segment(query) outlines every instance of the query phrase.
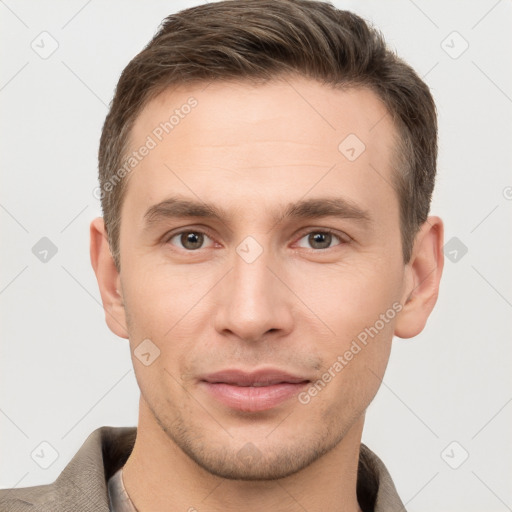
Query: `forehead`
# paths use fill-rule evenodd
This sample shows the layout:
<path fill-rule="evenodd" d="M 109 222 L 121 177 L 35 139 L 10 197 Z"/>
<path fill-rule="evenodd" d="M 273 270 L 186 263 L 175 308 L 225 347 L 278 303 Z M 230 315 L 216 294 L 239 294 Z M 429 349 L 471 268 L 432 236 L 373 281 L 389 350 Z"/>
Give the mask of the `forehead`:
<path fill-rule="evenodd" d="M 181 144 L 192 145 L 199 141 L 204 145 L 229 137 L 234 142 L 243 139 L 249 130 L 255 144 L 267 134 L 287 134 L 297 143 L 307 145 L 317 144 L 323 154 L 329 144 L 335 158 L 340 156 L 337 142 L 350 131 L 377 151 L 386 150 L 388 139 L 395 131 L 385 106 L 375 93 L 368 88 L 356 87 L 337 89 L 306 78 L 293 76 L 277 78 L 272 81 L 262 84 L 243 81 L 217 81 L 189 86 L 180 85 L 167 89 L 148 102 L 136 120 L 130 137 L 132 147 L 143 140 L 145 136 L 150 135 L 159 142 L 172 143 L 171 138 Z M 200 132 L 194 137 L 189 136 L 199 128 Z M 193 123 L 193 130 L 188 126 Z"/>
<path fill-rule="evenodd" d="M 255 205 L 256 198 L 301 197 L 310 192 L 339 190 L 349 196 L 357 197 L 368 205 L 387 207 L 395 195 L 392 185 L 392 166 L 396 132 L 385 107 L 373 92 L 364 88 L 336 89 L 305 78 L 292 77 L 261 84 L 242 82 L 215 82 L 170 88 L 149 102 L 136 120 L 130 138 L 130 152 L 139 150 L 144 146 L 150 147 L 130 173 L 123 208 L 127 203 L 142 210 L 176 192 L 226 204 L 231 203 L 239 209 Z M 244 204 L 234 205 L 238 197 Z M 260 209 L 267 203 L 259 201 Z"/>

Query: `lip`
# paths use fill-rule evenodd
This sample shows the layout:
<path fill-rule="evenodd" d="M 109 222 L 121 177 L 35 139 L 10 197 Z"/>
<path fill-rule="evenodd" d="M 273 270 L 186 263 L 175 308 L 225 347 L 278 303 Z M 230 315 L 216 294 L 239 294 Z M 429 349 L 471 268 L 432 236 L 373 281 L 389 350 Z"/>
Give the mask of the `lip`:
<path fill-rule="evenodd" d="M 269 368 L 248 372 L 237 369 L 227 369 L 200 377 L 199 383 L 208 394 L 223 404 L 233 409 L 246 412 L 257 412 L 274 408 L 299 393 L 311 380 L 276 369 Z"/>

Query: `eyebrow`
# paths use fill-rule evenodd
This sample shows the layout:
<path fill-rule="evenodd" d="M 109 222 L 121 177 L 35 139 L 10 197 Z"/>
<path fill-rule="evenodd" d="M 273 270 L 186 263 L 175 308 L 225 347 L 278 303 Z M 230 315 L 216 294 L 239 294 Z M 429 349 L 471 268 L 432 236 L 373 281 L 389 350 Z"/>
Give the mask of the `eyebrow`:
<path fill-rule="evenodd" d="M 290 203 L 274 214 L 272 218 L 275 223 L 279 223 L 289 219 L 312 219 L 326 217 L 333 217 L 356 220 L 362 224 L 368 225 L 372 223 L 372 218 L 368 210 L 364 210 L 351 201 L 341 197 L 320 197 Z M 225 224 L 233 217 L 221 207 L 203 202 L 175 197 L 170 197 L 148 208 L 144 215 L 145 222 L 148 227 L 169 219 L 190 217 L 217 220 Z"/>

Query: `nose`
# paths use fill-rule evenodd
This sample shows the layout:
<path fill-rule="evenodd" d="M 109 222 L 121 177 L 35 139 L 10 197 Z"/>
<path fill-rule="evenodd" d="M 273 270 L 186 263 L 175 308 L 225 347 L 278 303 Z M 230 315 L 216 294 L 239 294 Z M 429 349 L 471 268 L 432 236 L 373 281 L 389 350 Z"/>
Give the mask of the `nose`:
<path fill-rule="evenodd" d="M 268 339 L 269 336 L 276 337 L 284 336 L 292 330 L 294 305 L 293 294 L 286 284 L 287 280 L 281 263 L 264 250 L 253 262 L 242 253 L 234 253 L 232 269 L 222 281 L 219 292 L 214 324 L 218 333 L 249 342 L 255 342 Z"/>

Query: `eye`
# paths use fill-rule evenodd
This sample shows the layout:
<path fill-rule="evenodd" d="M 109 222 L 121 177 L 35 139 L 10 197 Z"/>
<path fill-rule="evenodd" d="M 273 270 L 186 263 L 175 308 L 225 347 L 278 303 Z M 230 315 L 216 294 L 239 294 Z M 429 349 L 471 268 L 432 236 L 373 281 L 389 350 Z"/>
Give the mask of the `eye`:
<path fill-rule="evenodd" d="M 307 247 L 301 244 L 300 240 L 306 240 L 306 243 L 310 244 L 312 249 L 319 250 L 323 250 L 327 249 L 332 248 L 331 243 L 337 239 L 340 243 L 335 245 L 341 245 L 349 241 L 340 235 L 335 234 L 332 230 L 317 230 L 311 231 L 303 236 L 302 237 L 299 241 L 299 247 Z"/>
<path fill-rule="evenodd" d="M 346 235 L 338 234 L 331 230 L 325 229 L 316 229 L 306 233 L 300 238 L 298 243 L 299 247 L 310 248 L 316 251 L 326 250 L 349 242 L 351 238 Z M 206 232 L 200 230 L 190 229 L 172 234 L 166 238 L 165 242 L 177 247 L 187 252 L 191 252 L 206 248 L 204 245 L 207 240 L 210 240 L 210 248 L 216 243 Z M 309 246 L 303 244 L 309 244 Z"/>
<path fill-rule="evenodd" d="M 183 231 L 174 234 L 168 238 L 166 243 L 170 243 L 173 245 L 177 245 L 172 241 L 176 239 L 179 244 L 178 247 L 187 251 L 194 251 L 203 248 L 202 246 L 206 238 L 207 239 L 212 240 L 207 234 L 201 231 L 197 230 L 191 230 L 187 231 Z"/>

